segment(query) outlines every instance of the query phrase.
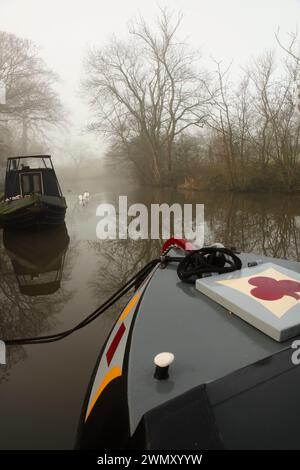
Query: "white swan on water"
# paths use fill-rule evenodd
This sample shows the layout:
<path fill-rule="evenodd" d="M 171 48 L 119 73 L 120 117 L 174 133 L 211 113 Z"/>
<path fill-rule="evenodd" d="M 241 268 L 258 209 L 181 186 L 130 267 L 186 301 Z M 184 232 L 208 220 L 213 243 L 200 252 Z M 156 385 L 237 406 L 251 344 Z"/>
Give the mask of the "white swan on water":
<path fill-rule="evenodd" d="M 90 195 L 88 191 L 87 193 L 86 191 L 82 194 L 78 195 L 79 203 L 83 205 L 85 205 L 89 200 Z"/>

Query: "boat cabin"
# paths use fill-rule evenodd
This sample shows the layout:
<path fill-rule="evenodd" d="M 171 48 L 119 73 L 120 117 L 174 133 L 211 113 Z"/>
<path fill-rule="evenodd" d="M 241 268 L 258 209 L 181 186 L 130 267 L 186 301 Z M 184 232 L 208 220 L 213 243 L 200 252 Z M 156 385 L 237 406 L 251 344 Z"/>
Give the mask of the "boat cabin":
<path fill-rule="evenodd" d="M 52 196 L 61 197 L 62 195 L 61 190 L 56 175 L 50 155 L 36 155 L 34 156 L 21 156 L 8 158 L 6 171 L 5 184 L 5 190 L 4 199 L 19 198 L 34 194 L 42 194 Z"/>

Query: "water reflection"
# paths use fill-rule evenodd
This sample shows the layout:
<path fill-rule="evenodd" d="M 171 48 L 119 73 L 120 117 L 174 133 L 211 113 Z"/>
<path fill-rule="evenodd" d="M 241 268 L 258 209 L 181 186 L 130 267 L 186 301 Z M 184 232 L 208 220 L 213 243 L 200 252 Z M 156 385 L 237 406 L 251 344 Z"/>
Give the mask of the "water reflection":
<path fill-rule="evenodd" d="M 6 252 L 10 259 L 17 281 L 19 288 L 21 294 L 30 296 L 49 295 L 54 293 L 60 288 L 64 264 L 65 256 L 69 242 L 69 236 L 65 224 L 49 231 L 21 232 L 4 230 L 3 235 L 3 242 Z"/>
<path fill-rule="evenodd" d="M 70 279 L 72 251 L 68 253 L 68 259 L 65 264 L 65 258 L 69 243 L 69 237 L 65 224 L 48 232 L 19 232 L 3 231 L 3 243 L 0 249 L 0 310 L 1 314 L 0 327 L 0 339 L 6 339 L 36 336 L 52 330 L 61 323 L 57 315 L 65 304 L 73 297 L 73 291 L 62 286 L 62 276 L 65 280 Z M 7 365 L 1 367 L 0 381 L 7 380 L 11 367 L 18 362 L 26 358 L 26 349 L 21 346 L 7 348 Z"/>
<path fill-rule="evenodd" d="M 165 202 L 171 205 L 176 202 L 182 204 L 204 204 L 205 210 L 205 242 L 209 243 L 218 241 L 227 246 L 234 246 L 245 252 L 252 252 L 263 255 L 300 261 L 300 198 L 295 196 L 277 195 L 221 194 L 179 191 L 168 189 L 157 191 L 149 188 L 147 192 L 140 190 L 132 191 L 128 198 L 128 205 L 137 202 L 145 204 L 150 215 L 150 207 L 151 203 Z M 94 290 L 94 295 L 98 297 L 103 292 L 109 293 L 119 287 L 140 268 L 152 259 L 158 257 L 164 240 L 140 240 L 134 241 L 129 240 L 89 240 L 88 245 L 97 260 L 97 271 L 89 284 Z M 110 194 L 105 201 L 117 205 L 117 196 Z M 95 227 L 98 219 L 92 216 L 94 221 L 91 226 Z"/>
<path fill-rule="evenodd" d="M 94 279 L 90 281 L 90 284 L 96 294 L 104 291 L 108 295 L 121 286 L 147 263 L 155 258 L 159 255 L 162 245 L 160 240 L 154 240 L 150 242 L 147 240 L 140 240 L 134 241 L 129 239 L 127 240 L 104 240 L 100 242 L 89 241 L 89 247 L 98 260 L 98 268 Z"/>
<path fill-rule="evenodd" d="M 143 203 L 149 208 L 152 203 L 205 204 L 205 242 L 220 241 L 227 245 L 234 245 L 244 251 L 300 261 L 300 197 L 280 195 L 219 194 L 199 192 L 178 191 L 168 188 L 161 190 L 154 188 L 131 188 L 129 192 L 116 187 L 107 187 L 103 184 L 100 193 L 91 194 L 89 205 L 79 205 L 77 193 L 68 197 L 68 210 L 66 216 L 70 241 L 66 233 L 41 233 L 35 238 L 4 233 L 4 244 L 0 244 L 0 338 L 25 337 L 56 333 L 71 327 L 81 321 L 147 262 L 158 256 L 164 240 L 97 240 L 96 235 L 96 226 L 99 219 L 96 215 L 97 205 L 103 202 L 112 203 L 117 207 L 119 194 L 128 194 L 128 204 Z M 83 398 L 97 357 L 106 338 L 126 299 L 122 299 L 111 311 L 100 317 L 91 325 L 79 331 L 65 340 L 52 344 L 8 348 L 8 364 L 0 369 L 1 390 L 0 412 L 3 432 L 0 436 L 2 448 L 73 448 Z M 192 288 L 178 283 L 178 287 L 192 294 Z M 74 364 L 79 365 L 74 375 Z M 22 416 L 22 420 L 16 411 L 17 407 Z M 6 432 L 13 428 L 13 435 Z"/>
<path fill-rule="evenodd" d="M 300 260 L 300 201 L 299 196 L 273 195 L 227 195 L 221 199 L 212 197 L 206 201 L 205 208 L 205 217 L 207 229 L 206 234 L 206 241 L 220 241 L 227 245 L 233 245 L 245 252 L 253 252 L 277 258 Z"/>

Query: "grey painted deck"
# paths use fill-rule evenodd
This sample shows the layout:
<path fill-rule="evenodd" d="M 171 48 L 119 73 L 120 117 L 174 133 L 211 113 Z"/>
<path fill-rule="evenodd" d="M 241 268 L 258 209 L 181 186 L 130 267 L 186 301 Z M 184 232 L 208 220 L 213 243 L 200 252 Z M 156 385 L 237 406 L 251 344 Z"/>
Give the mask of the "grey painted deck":
<path fill-rule="evenodd" d="M 128 394 L 131 432 L 133 433 L 144 413 L 154 407 L 185 392 L 195 386 L 215 380 L 287 347 L 291 340 L 279 343 L 259 331 L 202 294 L 192 286 L 179 281 L 176 271 L 177 264 L 171 264 L 165 269 L 157 269 L 143 297 L 134 325 L 129 359 L 128 382 Z M 154 368 L 153 358 L 157 354 L 165 351 L 172 352 L 176 358 L 170 369 L 170 376 L 168 380 L 159 382 L 153 378 Z M 300 273 L 300 263 L 292 262 L 253 255 L 241 255 L 244 265 L 258 258 L 276 263 Z"/>

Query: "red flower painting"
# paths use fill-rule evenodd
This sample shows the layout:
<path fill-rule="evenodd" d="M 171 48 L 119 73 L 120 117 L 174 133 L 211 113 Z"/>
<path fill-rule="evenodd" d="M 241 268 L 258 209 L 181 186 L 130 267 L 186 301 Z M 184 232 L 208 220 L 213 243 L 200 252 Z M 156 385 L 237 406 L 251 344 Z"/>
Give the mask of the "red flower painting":
<path fill-rule="evenodd" d="M 285 296 L 289 296 L 295 298 L 293 299 L 300 300 L 300 295 L 296 292 L 300 292 L 300 282 L 295 281 L 291 280 L 276 280 L 270 277 L 259 276 L 248 279 L 248 283 L 256 287 L 249 292 L 255 297 L 262 300 L 273 301 L 279 300 Z"/>

